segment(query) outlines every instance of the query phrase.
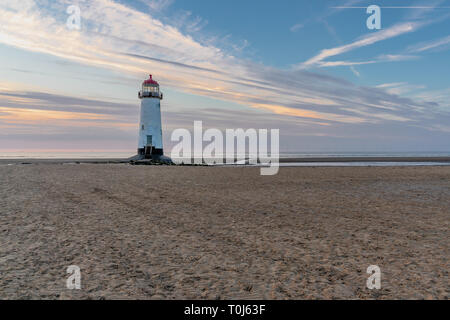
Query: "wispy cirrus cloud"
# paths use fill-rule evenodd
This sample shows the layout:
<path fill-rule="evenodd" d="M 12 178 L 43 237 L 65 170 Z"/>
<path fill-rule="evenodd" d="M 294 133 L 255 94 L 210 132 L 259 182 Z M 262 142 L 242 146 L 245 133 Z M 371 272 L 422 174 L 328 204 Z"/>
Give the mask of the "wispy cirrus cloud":
<path fill-rule="evenodd" d="M 375 43 L 395 37 L 399 36 L 406 33 L 412 32 L 418 29 L 422 24 L 418 22 L 406 22 L 398 24 L 386 29 L 381 30 L 363 37 L 362 38 L 351 43 L 333 48 L 323 50 L 317 55 L 298 65 L 297 64 L 297 68 L 305 68 L 316 65 L 320 65 L 322 61 L 328 58 L 338 55 L 363 47 L 371 45 Z"/>
<path fill-rule="evenodd" d="M 363 61 L 324 61 L 319 63 L 319 67 L 327 67 L 348 66 L 365 65 L 369 64 L 382 63 L 391 62 L 406 61 L 418 59 L 420 58 L 418 56 L 408 55 L 381 55 L 379 56 L 373 60 Z"/>
<path fill-rule="evenodd" d="M 445 49 L 450 48 L 450 35 L 436 40 L 425 42 L 420 43 L 410 47 L 407 49 L 411 52 L 422 52 L 431 50 L 436 49 Z"/>
<path fill-rule="evenodd" d="M 304 27 L 304 24 L 298 23 L 290 27 L 290 31 L 292 32 L 296 32 Z"/>
<path fill-rule="evenodd" d="M 382 84 L 377 86 L 377 88 L 381 88 L 386 90 L 389 93 L 397 95 L 401 95 L 426 88 L 426 86 L 422 85 L 413 85 L 406 82 L 399 82 L 397 83 L 388 83 Z"/>
<path fill-rule="evenodd" d="M 173 2 L 175 0 L 138 0 L 148 6 L 148 7 L 152 10 L 160 11 L 165 9 L 170 6 Z"/>

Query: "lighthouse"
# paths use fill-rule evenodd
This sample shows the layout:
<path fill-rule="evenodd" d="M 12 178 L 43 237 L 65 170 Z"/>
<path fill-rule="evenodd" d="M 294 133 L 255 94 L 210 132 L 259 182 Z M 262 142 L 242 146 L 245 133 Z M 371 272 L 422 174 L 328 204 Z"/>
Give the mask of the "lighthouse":
<path fill-rule="evenodd" d="M 138 96 L 141 101 L 139 129 L 138 152 L 137 159 L 147 159 L 163 161 L 163 162 L 170 161 L 170 158 L 164 157 L 163 152 L 162 132 L 160 102 L 163 98 L 163 94 L 160 92 L 159 83 L 153 79 L 151 74 L 149 78 L 142 83 L 141 91 L 139 91 Z"/>

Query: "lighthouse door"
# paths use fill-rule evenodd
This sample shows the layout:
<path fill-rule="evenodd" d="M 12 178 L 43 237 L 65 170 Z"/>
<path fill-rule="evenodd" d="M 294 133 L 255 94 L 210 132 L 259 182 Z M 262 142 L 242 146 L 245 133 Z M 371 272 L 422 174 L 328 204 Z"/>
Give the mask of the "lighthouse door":
<path fill-rule="evenodd" d="M 152 155 L 153 148 L 152 143 L 152 135 L 147 135 L 147 143 L 144 149 L 144 155 L 145 159 L 151 159 Z"/>
<path fill-rule="evenodd" d="M 145 145 L 149 146 L 152 146 L 152 135 L 147 135 L 147 144 Z"/>

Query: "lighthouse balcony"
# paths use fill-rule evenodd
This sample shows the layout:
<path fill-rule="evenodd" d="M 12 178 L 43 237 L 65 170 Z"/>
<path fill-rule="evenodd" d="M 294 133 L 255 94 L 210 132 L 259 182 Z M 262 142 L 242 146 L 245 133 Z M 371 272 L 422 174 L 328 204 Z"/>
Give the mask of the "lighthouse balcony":
<path fill-rule="evenodd" d="M 140 99 L 145 98 L 158 98 L 162 100 L 163 98 L 163 94 L 161 92 L 145 91 L 139 91 L 138 96 Z"/>

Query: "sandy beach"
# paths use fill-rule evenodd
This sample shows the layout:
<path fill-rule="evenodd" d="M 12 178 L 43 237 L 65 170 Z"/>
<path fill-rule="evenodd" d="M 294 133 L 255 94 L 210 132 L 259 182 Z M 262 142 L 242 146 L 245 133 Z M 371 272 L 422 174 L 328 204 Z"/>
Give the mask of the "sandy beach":
<path fill-rule="evenodd" d="M 133 166 L 126 164 L 0 164 L 0 299 L 334 299 L 448 299 L 450 295 L 449 269 L 450 265 L 450 167 L 313 167 L 281 168 L 277 176 L 261 176 L 258 168 L 151 166 Z M 81 268 L 81 290 L 66 289 L 67 268 L 71 264 Z M 366 289 L 368 265 L 379 265 L 382 273 L 380 290 Z"/>

